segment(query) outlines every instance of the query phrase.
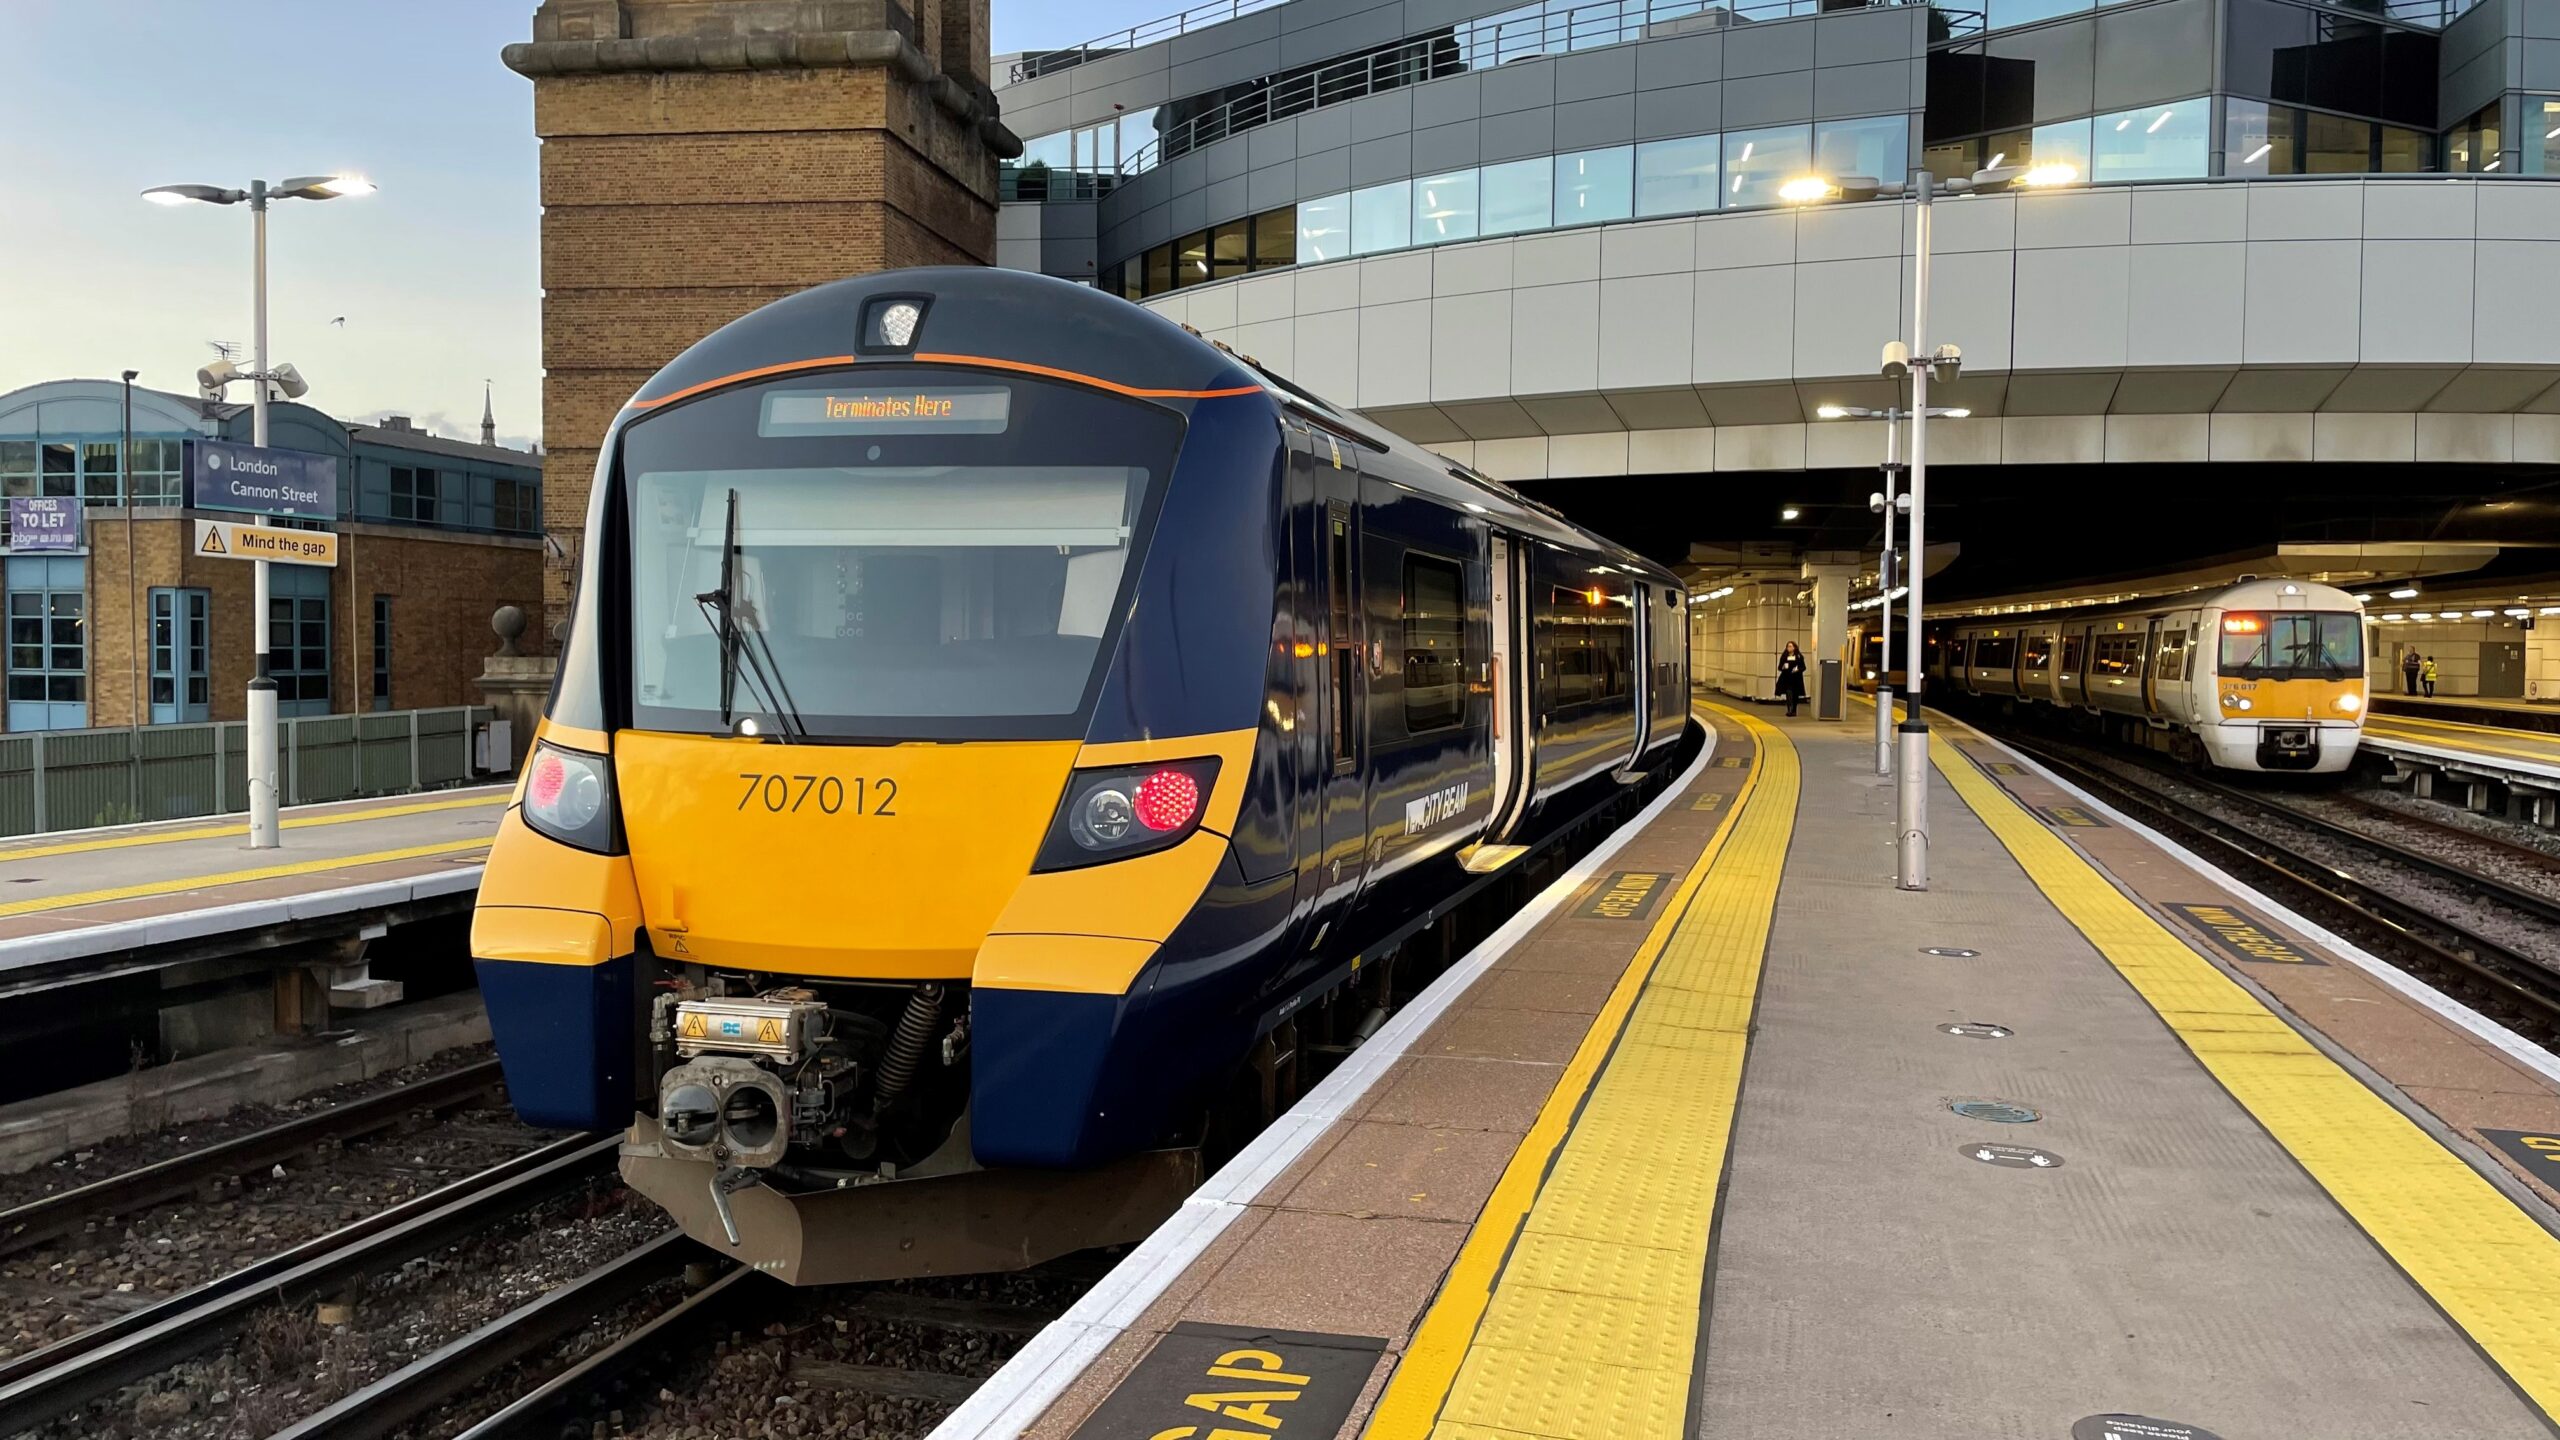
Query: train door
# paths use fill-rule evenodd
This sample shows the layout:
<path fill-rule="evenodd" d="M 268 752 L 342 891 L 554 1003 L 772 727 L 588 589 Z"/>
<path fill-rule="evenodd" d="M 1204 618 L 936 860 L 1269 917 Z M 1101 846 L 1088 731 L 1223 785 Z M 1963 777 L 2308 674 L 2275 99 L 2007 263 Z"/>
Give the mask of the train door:
<path fill-rule="evenodd" d="M 1495 796 L 1484 844 L 1508 841 L 1526 807 L 1534 758 L 1534 734 L 1531 722 L 1529 668 L 1533 662 L 1528 625 L 1527 546 L 1497 531 L 1490 539 L 1492 637 L 1491 671 L 1494 702 L 1492 740 L 1495 768 Z M 1487 854 L 1488 863 L 1504 858 Z M 1479 868 L 1471 856 L 1469 868 Z"/>
<path fill-rule="evenodd" d="M 2142 668 L 2141 683 L 2142 709 L 2147 714 L 2157 715 L 2160 709 L 2158 685 L 2162 639 L 2162 622 L 2157 616 L 2147 621 L 2147 629 L 2142 652 L 2145 663 Z"/>
<path fill-rule="evenodd" d="M 1321 542 L 1324 604 L 1320 612 L 1318 651 L 1324 657 L 1322 727 L 1319 890 L 1333 907 L 1348 901 L 1359 887 L 1367 852 L 1366 736 L 1368 670 L 1358 588 L 1359 518 L 1356 470 L 1318 469 L 1318 496 L 1324 503 Z"/>
<path fill-rule="evenodd" d="M 1637 763 L 1649 746 L 1652 720 L 1652 681 L 1655 640 L 1650 622 L 1653 586 L 1638 580 L 1633 586 L 1633 604 L 1630 611 L 1633 655 L 1629 674 L 1633 693 L 1634 740 L 1626 763 L 1618 772 L 1622 779 L 1633 779 Z"/>

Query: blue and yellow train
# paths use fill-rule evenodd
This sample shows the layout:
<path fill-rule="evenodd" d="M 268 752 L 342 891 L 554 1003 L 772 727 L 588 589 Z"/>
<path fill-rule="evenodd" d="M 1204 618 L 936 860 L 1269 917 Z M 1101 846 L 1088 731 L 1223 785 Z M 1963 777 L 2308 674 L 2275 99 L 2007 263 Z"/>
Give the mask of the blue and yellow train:
<path fill-rule="evenodd" d="M 925 269 L 839 281 L 766 306 L 697 343 L 641 388 L 604 437 L 556 691 L 486 869 L 472 944 L 515 1105 L 538 1125 L 628 1130 L 623 1172 L 693 1230 L 795 1280 L 843 1277 L 809 1216 L 844 1194 L 894 1188 L 917 1215 L 990 1193 L 929 1183 L 1006 1171 L 1023 1199 L 998 1231 L 1054 1202 L 1022 1173 L 1087 1174 L 1189 1141 L 1258 1045 L 1353 979 L 1361 959 L 1602 796 L 1664 769 L 1688 722 L 1684 597 L 1675 576 L 1477 474 L 1381 433 L 1177 324 L 1081 286 L 1004 270 Z"/>

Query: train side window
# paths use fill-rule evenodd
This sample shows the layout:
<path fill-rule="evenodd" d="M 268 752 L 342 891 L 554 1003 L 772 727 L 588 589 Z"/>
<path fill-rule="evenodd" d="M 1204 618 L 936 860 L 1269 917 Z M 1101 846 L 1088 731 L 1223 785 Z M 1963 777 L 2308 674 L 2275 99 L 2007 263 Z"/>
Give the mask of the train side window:
<path fill-rule="evenodd" d="M 1403 572 L 1403 709 L 1408 735 L 1454 727 L 1462 721 L 1465 705 L 1464 605 L 1462 572 L 1455 563 L 1408 553 Z"/>
<path fill-rule="evenodd" d="M 2061 668 L 2066 674 L 2078 671 L 2081 666 L 2083 644 L 2081 635 L 2075 633 L 2065 636 L 2062 641 Z"/>
<path fill-rule="evenodd" d="M 2157 674 L 2163 679 L 2184 680 L 2187 675 L 2187 633 L 2182 629 L 2163 632 L 2159 649 Z"/>
<path fill-rule="evenodd" d="M 2052 636 L 2030 636 L 2023 639 L 2023 666 L 2026 670 L 2042 672 L 2049 670 L 2052 656 Z"/>
<path fill-rule="evenodd" d="M 1338 773 L 1354 767 L 1353 729 L 1360 649 L 1354 627 L 1351 566 L 1350 521 L 1348 507 L 1338 502 L 1329 507 L 1328 587 L 1330 620 L 1328 635 L 1333 683 L 1331 741 L 1333 767 Z"/>

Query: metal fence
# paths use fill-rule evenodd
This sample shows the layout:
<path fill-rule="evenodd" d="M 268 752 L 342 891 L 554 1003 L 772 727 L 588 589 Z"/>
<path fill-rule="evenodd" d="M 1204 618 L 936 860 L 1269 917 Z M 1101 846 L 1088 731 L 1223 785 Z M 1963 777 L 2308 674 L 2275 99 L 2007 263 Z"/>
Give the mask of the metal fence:
<path fill-rule="evenodd" d="M 28 732 L 0 735 L 0 835 L 22 835 L 97 826 L 241 812 L 247 809 L 245 722 L 213 722 L 116 729 Z M 474 729 L 495 717 L 488 707 L 445 708 L 279 719 L 280 781 L 284 805 L 306 804 L 448 787 L 478 778 L 473 767 Z"/>

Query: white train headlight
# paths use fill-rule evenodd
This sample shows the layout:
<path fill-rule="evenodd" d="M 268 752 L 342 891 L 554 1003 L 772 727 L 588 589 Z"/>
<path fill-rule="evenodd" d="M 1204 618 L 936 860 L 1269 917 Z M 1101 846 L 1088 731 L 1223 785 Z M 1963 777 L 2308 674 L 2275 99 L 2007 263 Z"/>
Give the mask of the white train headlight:
<path fill-rule="evenodd" d="M 2351 692 L 2339 695 L 2334 703 L 2340 712 L 2352 714 L 2360 711 L 2364 702 L 2361 696 Z"/>

